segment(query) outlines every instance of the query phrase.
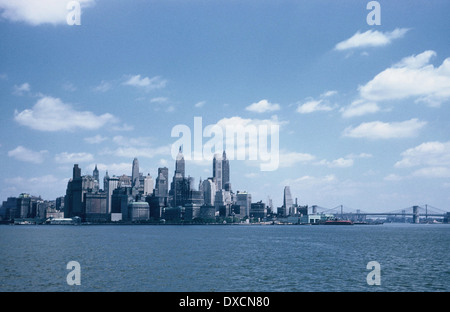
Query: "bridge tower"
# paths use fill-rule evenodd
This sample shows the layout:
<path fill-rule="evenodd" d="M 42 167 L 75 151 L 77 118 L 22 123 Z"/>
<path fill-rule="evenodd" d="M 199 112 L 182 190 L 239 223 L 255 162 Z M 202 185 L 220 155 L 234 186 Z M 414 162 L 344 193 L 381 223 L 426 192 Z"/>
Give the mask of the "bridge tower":
<path fill-rule="evenodd" d="M 413 223 L 419 223 L 419 206 L 413 206 Z"/>

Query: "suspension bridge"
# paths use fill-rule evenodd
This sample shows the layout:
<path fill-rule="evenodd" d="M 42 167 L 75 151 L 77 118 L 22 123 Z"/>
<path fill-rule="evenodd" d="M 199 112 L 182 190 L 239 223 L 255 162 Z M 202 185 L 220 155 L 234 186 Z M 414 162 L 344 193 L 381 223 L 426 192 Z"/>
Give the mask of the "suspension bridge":
<path fill-rule="evenodd" d="M 412 218 L 412 223 L 419 223 L 421 218 L 426 221 L 430 219 L 443 218 L 443 222 L 449 222 L 450 216 L 450 212 L 427 204 L 417 205 L 408 207 L 401 209 L 385 212 L 369 212 L 358 209 L 353 209 L 347 206 L 339 205 L 333 208 L 328 208 L 315 205 L 310 207 L 308 213 L 315 214 L 328 214 L 332 215 L 336 218 L 344 220 L 363 221 L 368 217 L 388 217 L 399 218 L 406 222 L 407 218 Z"/>

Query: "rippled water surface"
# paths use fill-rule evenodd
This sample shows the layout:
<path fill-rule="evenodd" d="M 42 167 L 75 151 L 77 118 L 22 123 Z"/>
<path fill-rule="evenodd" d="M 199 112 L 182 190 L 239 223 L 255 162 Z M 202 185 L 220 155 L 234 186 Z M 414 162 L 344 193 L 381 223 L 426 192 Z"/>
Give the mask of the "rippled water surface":
<path fill-rule="evenodd" d="M 293 292 L 302 291 L 450 291 L 450 225 L 385 224 L 380 225 L 328 226 L 270 226 L 248 225 L 224 226 L 185 226 L 117 225 L 62 226 L 52 225 L 30 226 L 0 226 L 0 291 L 245 291 Z M 69 286 L 65 278 L 71 271 L 65 268 L 69 261 L 78 261 L 81 267 L 81 286 Z M 365 267 L 370 260 L 380 262 L 381 285 L 369 286 L 365 280 L 371 270 Z"/>

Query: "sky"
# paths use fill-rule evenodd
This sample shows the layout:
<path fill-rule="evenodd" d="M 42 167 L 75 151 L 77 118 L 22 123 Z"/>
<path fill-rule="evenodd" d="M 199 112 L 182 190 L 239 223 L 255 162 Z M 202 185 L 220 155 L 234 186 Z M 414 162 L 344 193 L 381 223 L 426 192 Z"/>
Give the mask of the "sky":
<path fill-rule="evenodd" d="M 448 211 L 450 207 L 450 19 L 450 1 L 378 1 L 378 6 L 368 6 L 370 1 L 292 0 L 278 1 L 258 0 L 154 0 L 150 1 L 88 0 L 73 1 L 59 0 L 0 0 L 0 162 L 0 201 L 24 192 L 50 200 L 64 195 L 74 164 L 79 164 L 83 175 L 90 174 L 97 164 L 101 181 L 107 170 L 110 175 L 130 175 L 133 158 L 138 158 L 141 172 L 156 178 L 158 167 L 168 167 L 170 180 L 175 166 L 172 150 L 178 151 L 180 140 L 193 142 L 183 147 L 187 174 L 198 181 L 212 176 L 212 160 L 205 155 L 205 146 L 214 137 L 207 130 L 231 126 L 256 127 L 258 139 L 266 138 L 280 160 L 274 169 L 262 170 L 263 154 L 249 143 L 227 150 L 227 156 L 237 155 L 230 163 L 232 190 L 251 192 L 253 202 L 271 198 L 275 207 L 282 206 L 284 186 L 290 186 L 292 195 L 301 204 L 332 208 L 342 204 L 349 210 L 390 211 L 426 204 Z M 192 133 L 174 133 L 175 129 L 187 129 Z M 259 129 L 276 129 L 266 136 Z M 240 150 L 247 154 L 244 159 L 236 159 Z M 250 158 L 253 150 L 256 160 Z"/>

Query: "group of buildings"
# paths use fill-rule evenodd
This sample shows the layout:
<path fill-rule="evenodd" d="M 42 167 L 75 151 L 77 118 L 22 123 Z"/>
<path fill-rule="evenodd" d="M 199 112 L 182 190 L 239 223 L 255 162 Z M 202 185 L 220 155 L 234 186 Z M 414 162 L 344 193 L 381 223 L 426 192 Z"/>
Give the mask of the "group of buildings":
<path fill-rule="evenodd" d="M 0 210 L 0 217 L 4 220 L 10 220 L 32 218 L 44 219 L 79 218 L 83 222 L 135 222 L 154 221 L 159 222 L 163 220 L 171 222 L 181 221 L 216 222 L 217 218 L 227 219 L 231 218 L 233 222 L 247 220 L 262 220 L 277 214 L 273 209 L 270 198 L 267 204 L 261 201 L 252 203 L 251 193 L 241 191 L 233 192 L 230 181 L 230 165 L 225 152 L 214 155 L 212 167 L 212 177 L 202 180 L 196 185 L 193 178 L 185 175 L 185 160 L 180 146 L 175 163 L 175 170 L 170 182 L 169 177 L 169 170 L 165 167 L 159 168 L 155 181 L 150 174 L 144 175 L 139 171 L 139 162 L 136 157 L 132 163 L 131 175 L 109 176 L 107 170 L 103 180 L 103 188 L 100 187 L 99 172 L 96 165 L 92 175 L 82 175 L 78 164 L 74 164 L 72 177 L 68 182 L 65 196 L 60 197 L 53 201 L 46 201 L 23 193 L 18 197 L 10 197 L 3 204 Z M 283 207 L 278 208 L 278 216 L 285 217 L 302 214 L 307 214 L 307 209 L 294 204 L 288 186 L 284 191 L 284 198 Z"/>

